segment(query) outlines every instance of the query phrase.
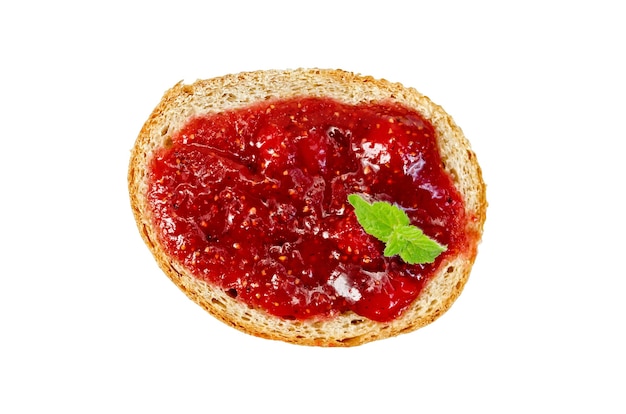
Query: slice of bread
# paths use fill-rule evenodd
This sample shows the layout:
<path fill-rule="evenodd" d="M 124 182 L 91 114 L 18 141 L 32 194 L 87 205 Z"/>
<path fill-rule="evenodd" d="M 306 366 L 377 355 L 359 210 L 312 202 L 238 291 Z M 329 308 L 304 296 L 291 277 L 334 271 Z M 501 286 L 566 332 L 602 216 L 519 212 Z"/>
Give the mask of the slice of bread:
<path fill-rule="evenodd" d="M 476 157 L 461 130 L 443 109 L 415 90 L 399 84 L 338 70 L 300 69 L 296 70 L 272 70 L 235 74 L 188 84 L 179 83 L 166 93 L 141 130 L 132 151 L 128 175 L 131 206 L 141 235 L 163 271 L 187 296 L 220 320 L 248 334 L 297 344 L 321 346 L 352 346 L 409 332 L 431 323 L 449 309 L 464 287 L 475 259 L 482 232 L 487 207 L 485 187 Z M 394 101 L 416 110 L 435 127 L 441 159 L 464 201 L 469 222 L 467 231 L 473 235 L 469 249 L 443 264 L 408 310 L 395 320 L 388 322 L 377 322 L 349 312 L 330 319 L 316 320 L 284 320 L 252 307 L 233 298 L 224 291 L 194 277 L 179 263 L 165 252 L 159 241 L 158 230 L 153 226 L 146 198 L 149 162 L 155 151 L 164 146 L 179 129 L 193 116 L 212 113 L 244 107 L 263 100 L 287 98 L 297 96 L 329 97 L 350 104 L 374 101 Z"/>

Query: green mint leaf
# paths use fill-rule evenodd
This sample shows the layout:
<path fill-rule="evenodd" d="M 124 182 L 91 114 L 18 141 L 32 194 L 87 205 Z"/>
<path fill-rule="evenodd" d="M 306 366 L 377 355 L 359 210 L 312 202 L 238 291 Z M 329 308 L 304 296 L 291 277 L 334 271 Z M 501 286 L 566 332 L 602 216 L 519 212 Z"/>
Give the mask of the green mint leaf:
<path fill-rule="evenodd" d="M 397 207 L 385 202 L 375 202 L 371 204 L 366 201 L 361 197 L 355 194 L 348 195 L 348 200 L 355 209 L 357 219 L 366 232 L 371 235 L 384 242 L 388 241 L 396 226 L 408 226 L 410 222 L 406 213 Z"/>
<path fill-rule="evenodd" d="M 420 263 L 432 263 L 447 248 L 425 235 L 422 230 L 415 226 L 397 227 L 395 236 L 404 242 L 403 247 L 399 253 L 400 256 L 405 262 L 413 264 Z"/>
<path fill-rule="evenodd" d="M 387 241 L 385 249 L 383 253 L 385 256 L 389 257 L 400 254 L 404 250 L 406 246 L 406 241 L 402 239 L 399 232 L 394 231 L 388 241 Z"/>
<path fill-rule="evenodd" d="M 378 229 L 378 224 L 375 218 L 375 215 L 373 211 L 372 205 L 359 196 L 354 194 L 352 194 L 347 197 L 349 202 L 354 208 L 357 219 L 365 231 L 367 233 L 379 238 L 384 236 L 380 236 Z"/>
<path fill-rule="evenodd" d="M 421 229 L 410 224 L 410 220 L 406 213 L 397 206 L 386 202 L 375 202 L 371 204 L 358 195 L 352 194 L 347 197 L 349 202 L 354 208 L 355 214 L 359 223 L 367 233 L 386 243 L 383 254 L 388 257 L 399 255 L 401 259 L 410 264 L 431 263 L 447 248 L 425 235 Z"/>

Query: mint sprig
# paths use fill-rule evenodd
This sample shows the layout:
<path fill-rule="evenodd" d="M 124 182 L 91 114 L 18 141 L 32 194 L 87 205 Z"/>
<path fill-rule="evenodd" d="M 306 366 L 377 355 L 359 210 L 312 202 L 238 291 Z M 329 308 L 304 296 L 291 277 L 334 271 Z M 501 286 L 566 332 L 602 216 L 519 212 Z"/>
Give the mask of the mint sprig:
<path fill-rule="evenodd" d="M 360 196 L 352 193 L 348 198 L 349 203 L 354 207 L 356 216 L 359 223 L 363 228 L 365 232 L 386 243 L 383 254 L 388 257 L 399 255 L 401 259 L 410 264 L 432 263 L 447 248 L 424 234 L 422 230 L 411 224 L 408 215 L 398 206 L 386 202 L 378 201 L 370 204 Z"/>

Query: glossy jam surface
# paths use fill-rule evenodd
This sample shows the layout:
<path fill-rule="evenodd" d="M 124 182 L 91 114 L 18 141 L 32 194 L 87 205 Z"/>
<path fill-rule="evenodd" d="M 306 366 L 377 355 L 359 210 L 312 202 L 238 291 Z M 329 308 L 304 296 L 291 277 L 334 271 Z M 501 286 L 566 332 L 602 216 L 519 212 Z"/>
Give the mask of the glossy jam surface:
<path fill-rule="evenodd" d="M 151 160 L 148 199 L 165 248 L 197 277 L 219 286 L 231 296 L 286 319 L 302 319 L 331 316 L 349 310 L 374 320 L 385 321 L 395 319 L 418 296 L 424 284 L 447 255 L 454 255 L 466 245 L 464 205 L 450 178 L 444 173 L 436 145 L 434 128 L 416 113 L 397 105 L 379 104 L 347 105 L 327 99 L 303 98 L 269 102 L 248 108 L 193 119 Z M 408 265 L 398 257 L 383 257 L 384 244 L 363 232 L 346 197 L 355 192 L 374 201 L 387 201 L 398 204 L 426 234 L 447 246 L 448 250 L 430 265 Z"/>

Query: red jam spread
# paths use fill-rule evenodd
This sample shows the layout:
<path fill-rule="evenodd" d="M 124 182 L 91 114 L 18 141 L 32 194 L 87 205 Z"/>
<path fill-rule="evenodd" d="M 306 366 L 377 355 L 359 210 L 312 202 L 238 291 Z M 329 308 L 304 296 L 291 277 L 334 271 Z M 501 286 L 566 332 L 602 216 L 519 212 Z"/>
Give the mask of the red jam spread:
<path fill-rule="evenodd" d="M 467 245 L 464 205 L 449 176 L 444 172 L 437 148 L 434 128 L 417 113 L 396 104 L 370 104 L 350 105 L 323 98 L 294 98 L 266 102 L 247 108 L 191 119 L 153 158 L 150 167 L 148 199 L 164 248 L 198 278 L 220 287 L 232 297 L 286 319 L 326 318 L 350 310 L 375 321 L 388 321 L 397 317 L 416 299 L 425 283 L 448 255 L 455 255 Z M 410 266 L 397 257 L 383 257 L 384 244 L 363 231 L 347 198 L 353 192 L 375 201 L 387 201 L 399 205 L 425 234 L 448 247 L 432 264 Z"/>

